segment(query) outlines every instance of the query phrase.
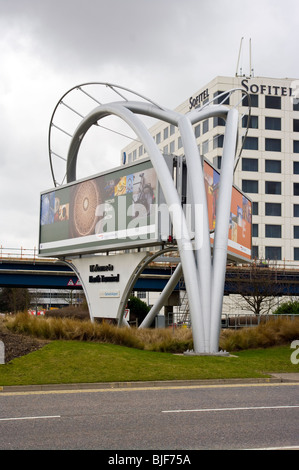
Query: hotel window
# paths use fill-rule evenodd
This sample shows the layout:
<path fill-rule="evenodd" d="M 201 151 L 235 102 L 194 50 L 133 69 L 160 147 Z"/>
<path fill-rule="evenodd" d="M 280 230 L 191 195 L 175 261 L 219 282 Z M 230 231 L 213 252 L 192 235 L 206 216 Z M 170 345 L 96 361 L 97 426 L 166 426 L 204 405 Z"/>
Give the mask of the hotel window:
<path fill-rule="evenodd" d="M 258 181 L 254 180 L 242 180 L 242 191 L 246 193 L 258 193 Z"/>
<path fill-rule="evenodd" d="M 299 162 L 293 162 L 293 174 L 299 174 Z"/>
<path fill-rule="evenodd" d="M 164 130 L 164 135 L 163 133 L 164 137 L 164 141 L 165 140 L 168 138 L 168 134 L 169 130 L 167 126 Z"/>
<path fill-rule="evenodd" d="M 266 181 L 265 184 L 265 193 L 268 194 L 277 194 L 277 195 L 281 194 L 281 182 L 270 181 Z"/>
<path fill-rule="evenodd" d="M 175 150 L 175 141 L 171 141 L 170 144 L 170 153 L 173 154 Z"/>
<path fill-rule="evenodd" d="M 299 217 L 299 204 L 294 204 L 293 207 L 293 216 L 295 217 Z"/>
<path fill-rule="evenodd" d="M 267 138 L 265 140 L 265 149 L 266 151 L 281 152 L 281 139 Z"/>
<path fill-rule="evenodd" d="M 299 249 L 298 247 L 294 247 L 294 260 L 299 260 Z"/>
<path fill-rule="evenodd" d="M 265 171 L 269 173 L 281 173 L 281 161 L 279 160 L 266 160 L 265 163 Z"/>
<path fill-rule="evenodd" d="M 295 132 L 299 132 L 299 119 L 294 119 L 293 122 L 293 131 Z"/>
<path fill-rule="evenodd" d="M 298 111 L 299 109 L 299 102 L 298 98 L 295 98 L 293 101 L 293 111 Z"/>
<path fill-rule="evenodd" d="M 293 195 L 299 195 L 299 183 L 293 183 Z"/>
<path fill-rule="evenodd" d="M 168 145 L 167 145 L 163 147 L 163 154 L 166 154 L 167 156 L 168 152 Z"/>
<path fill-rule="evenodd" d="M 281 247 L 269 246 L 267 247 L 266 245 L 265 250 L 265 255 L 266 259 L 277 260 L 281 260 Z"/>
<path fill-rule="evenodd" d="M 251 258 L 254 259 L 258 259 L 258 246 L 253 246 L 252 244 Z"/>
<path fill-rule="evenodd" d="M 133 152 L 133 160 L 134 162 L 137 158 L 137 152 L 136 148 Z"/>
<path fill-rule="evenodd" d="M 258 202 L 252 202 L 252 215 L 258 215 Z"/>
<path fill-rule="evenodd" d="M 248 137 L 248 136 L 245 138 L 243 138 L 243 149 L 254 150 L 258 150 L 258 138 L 256 137 Z"/>
<path fill-rule="evenodd" d="M 170 124 L 170 136 L 174 134 L 175 132 L 175 126 L 172 124 Z"/>
<path fill-rule="evenodd" d="M 281 225 L 277 225 L 267 224 L 265 226 L 265 234 L 266 238 L 281 238 Z"/>
<path fill-rule="evenodd" d="M 182 146 L 182 141 L 181 137 L 178 137 L 178 148 L 179 150 Z"/>
<path fill-rule="evenodd" d="M 265 106 L 266 108 L 275 109 L 281 109 L 281 97 L 268 95 L 266 96 L 265 97 Z"/>
<path fill-rule="evenodd" d="M 209 121 L 208 119 L 204 121 L 203 122 L 203 128 L 202 130 L 203 134 L 209 131 Z"/>
<path fill-rule="evenodd" d="M 229 95 L 229 93 L 225 93 L 223 92 L 225 91 L 216 91 L 213 96 L 214 98 L 220 95 L 220 94 L 224 93 L 223 95 L 218 98 L 218 99 L 216 98 L 213 103 L 215 104 L 219 104 L 228 105 L 230 104 Z"/>
<path fill-rule="evenodd" d="M 128 156 L 128 163 L 131 163 L 132 161 L 132 153 L 129 153 Z"/>
<path fill-rule="evenodd" d="M 213 165 L 218 169 L 222 168 L 221 167 L 221 162 L 222 158 L 221 156 L 217 156 L 213 158 Z"/>
<path fill-rule="evenodd" d="M 299 226 L 294 226 L 294 239 L 299 239 Z"/>
<path fill-rule="evenodd" d="M 295 153 L 299 153 L 299 141 L 295 140 L 293 142 L 293 152 Z"/>
<path fill-rule="evenodd" d="M 224 135 L 216 135 L 213 140 L 213 149 L 218 148 L 222 148 L 223 146 L 224 139 Z"/>
<path fill-rule="evenodd" d="M 225 126 L 226 125 L 226 121 L 222 118 L 218 117 L 214 117 L 213 120 L 213 127 L 221 126 Z"/>
<path fill-rule="evenodd" d="M 249 97 L 250 97 L 248 100 L 248 96 L 247 94 L 242 96 L 244 96 L 242 103 L 242 106 L 244 106 L 248 107 L 250 103 L 251 107 L 257 107 L 259 106 L 258 101 L 258 95 L 254 94 L 250 94 Z"/>
<path fill-rule="evenodd" d="M 209 141 L 207 140 L 203 142 L 202 145 L 202 151 L 203 155 L 207 154 L 209 150 Z"/>
<path fill-rule="evenodd" d="M 281 118 L 273 117 L 265 117 L 265 129 L 272 130 L 276 130 L 280 131 L 281 129 Z"/>
<path fill-rule="evenodd" d="M 258 171 L 258 159 L 248 158 L 242 158 L 242 171 Z"/>
<path fill-rule="evenodd" d="M 245 128 L 250 127 L 248 128 L 258 129 L 258 116 L 250 116 L 250 119 L 248 115 L 244 115 L 242 119 L 242 127 Z M 248 122 L 248 117 L 249 119 L 249 125 Z"/>
<path fill-rule="evenodd" d="M 195 136 L 196 138 L 200 137 L 200 124 L 196 125 L 198 126 L 195 126 L 194 133 L 195 131 Z"/>
<path fill-rule="evenodd" d="M 279 203 L 265 203 L 265 215 L 268 216 L 281 216 L 281 204 Z"/>
<path fill-rule="evenodd" d="M 254 237 L 258 237 L 258 224 L 252 224 L 252 236 Z"/>
<path fill-rule="evenodd" d="M 141 157 L 143 153 L 143 146 L 141 146 L 143 145 L 139 146 L 139 157 Z"/>
<path fill-rule="evenodd" d="M 159 132 L 156 136 L 156 143 L 159 144 L 161 143 L 161 133 Z"/>

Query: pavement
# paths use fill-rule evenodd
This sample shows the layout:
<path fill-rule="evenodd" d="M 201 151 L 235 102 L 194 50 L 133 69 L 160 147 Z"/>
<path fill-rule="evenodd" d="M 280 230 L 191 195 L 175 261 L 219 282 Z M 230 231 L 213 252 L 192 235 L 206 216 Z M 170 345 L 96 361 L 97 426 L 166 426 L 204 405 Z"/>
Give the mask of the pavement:
<path fill-rule="evenodd" d="M 126 389 L 165 388 L 193 387 L 208 386 L 238 385 L 243 386 L 249 384 L 258 384 L 299 383 L 299 373 L 283 373 L 279 374 L 273 374 L 268 378 L 237 379 L 195 380 L 150 381 L 142 382 L 113 382 L 91 383 L 56 384 L 27 385 L 19 386 L 0 386 L 0 396 L 2 392 L 29 392 L 75 390 L 79 390 L 81 391 L 88 390 Z"/>

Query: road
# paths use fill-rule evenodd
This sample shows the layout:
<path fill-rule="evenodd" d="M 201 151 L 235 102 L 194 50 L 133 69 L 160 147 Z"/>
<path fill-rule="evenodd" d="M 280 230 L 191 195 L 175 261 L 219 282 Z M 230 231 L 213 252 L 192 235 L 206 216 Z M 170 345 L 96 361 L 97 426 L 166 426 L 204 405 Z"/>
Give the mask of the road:
<path fill-rule="evenodd" d="M 184 451 L 200 449 L 250 449 L 299 448 L 299 382 L 295 383 L 276 383 L 179 386 L 170 387 L 166 385 L 158 387 L 43 391 L 28 392 L 0 392 L 0 450 L 56 449 L 75 450 L 101 449 L 110 450 L 180 450 Z"/>

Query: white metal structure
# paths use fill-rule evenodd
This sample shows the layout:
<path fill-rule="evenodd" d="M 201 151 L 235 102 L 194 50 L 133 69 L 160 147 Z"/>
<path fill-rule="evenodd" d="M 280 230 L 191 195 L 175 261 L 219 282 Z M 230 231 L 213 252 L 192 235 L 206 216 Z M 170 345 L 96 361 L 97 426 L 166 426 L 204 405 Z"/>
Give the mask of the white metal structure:
<path fill-rule="evenodd" d="M 168 206 L 176 209 L 170 212 L 181 262 L 174 277 L 182 270 L 188 295 L 195 354 L 219 354 L 219 337 L 227 255 L 227 248 L 233 175 L 236 164 L 236 151 L 239 114 L 236 108 L 229 109 L 223 105 L 210 103 L 202 107 L 183 114 L 160 107 L 151 101 L 137 95 L 143 101 L 127 100 L 100 104 L 90 111 L 81 121 L 72 136 L 66 160 L 66 177 L 68 183 L 76 180 L 77 157 L 82 142 L 88 130 L 106 116 L 113 115 L 126 122 L 143 144 L 155 170 L 164 194 Z M 223 152 L 213 249 L 213 255 L 211 251 L 209 221 L 202 165 L 192 125 L 211 117 L 221 117 L 226 120 L 226 125 Z M 185 153 L 189 185 L 195 210 L 195 232 L 194 239 L 191 238 L 180 198 L 162 154 L 139 115 L 149 116 L 174 125 L 179 129 Z M 124 88 L 106 84 L 118 92 Z M 50 148 L 50 160 L 53 154 Z M 158 304 L 155 309 L 158 313 Z"/>

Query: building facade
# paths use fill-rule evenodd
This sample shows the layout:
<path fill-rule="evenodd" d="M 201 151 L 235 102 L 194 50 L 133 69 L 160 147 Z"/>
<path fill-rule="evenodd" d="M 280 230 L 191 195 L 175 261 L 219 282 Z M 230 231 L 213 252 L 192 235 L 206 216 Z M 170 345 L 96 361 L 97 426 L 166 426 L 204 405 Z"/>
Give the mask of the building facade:
<path fill-rule="evenodd" d="M 234 177 L 234 184 L 253 200 L 252 229 L 252 258 L 278 263 L 297 264 L 299 260 L 299 101 L 296 96 L 299 80 L 241 76 L 229 77 L 218 76 L 201 88 L 175 109 L 181 113 L 186 113 L 209 102 L 221 103 L 229 107 L 236 106 L 240 114 L 238 145 L 242 152 Z M 224 140 L 225 122 L 219 118 L 210 118 L 194 126 L 194 130 L 200 154 L 210 161 L 215 167 L 221 170 L 222 149 Z M 163 154 L 183 155 L 184 151 L 178 129 L 174 126 L 159 122 L 149 130 Z M 125 147 L 126 162 L 130 163 L 146 156 L 143 145 L 135 141 Z M 229 91 L 233 89 L 237 90 L 233 94 Z"/>

